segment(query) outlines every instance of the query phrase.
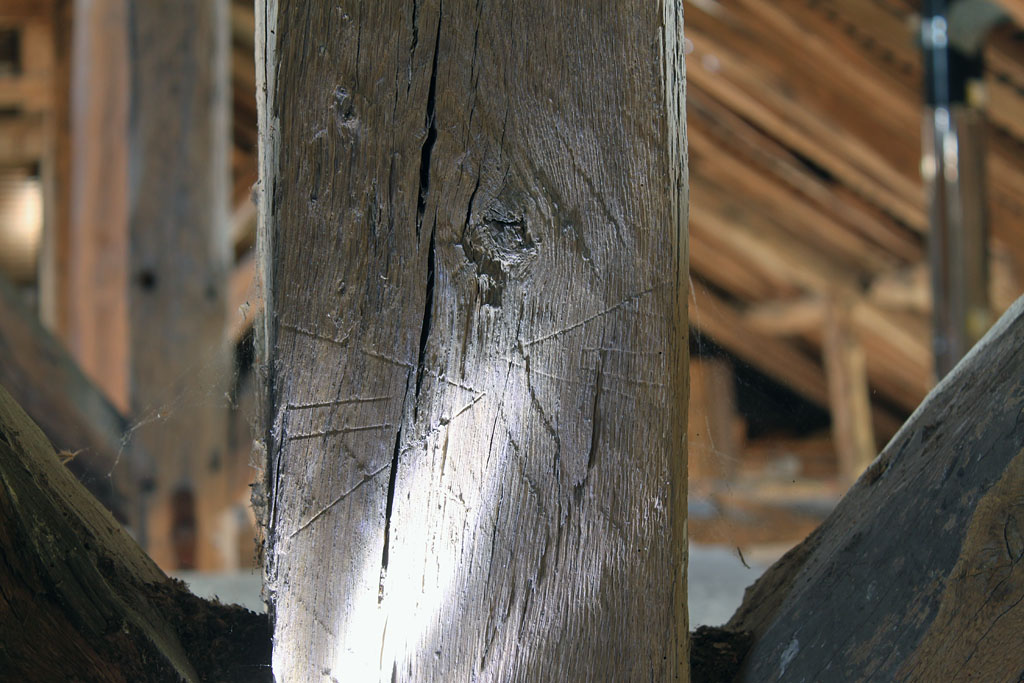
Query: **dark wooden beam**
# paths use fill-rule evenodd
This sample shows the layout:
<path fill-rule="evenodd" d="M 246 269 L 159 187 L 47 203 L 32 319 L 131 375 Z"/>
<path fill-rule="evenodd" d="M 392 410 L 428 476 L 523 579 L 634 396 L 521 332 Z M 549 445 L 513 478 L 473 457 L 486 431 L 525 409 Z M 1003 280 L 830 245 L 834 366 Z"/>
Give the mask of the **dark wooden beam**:
<path fill-rule="evenodd" d="M 822 525 L 807 540 L 784 556 L 751 588 L 727 628 L 752 633 L 753 641 L 740 681 L 789 680 L 1017 680 L 1024 669 L 1024 649 L 1018 647 L 1024 624 L 1024 507 L 1024 447 L 1021 436 L 1021 400 L 1024 390 L 1024 301 L 1020 299 L 930 395 Z"/>
<path fill-rule="evenodd" d="M 130 439 L 129 423 L 82 372 L 59 341 L 46 331 L 31 312 L 19 300 L 17 292 L 4 281 L 0 282 L 0 382 L 39 424 L 57 448 L 69 455 L 75 454 L 69 465 L 95 495 L 121 519 L 137 530 L 140 489 L 146 488 L 152 477 L 150 462 Z"/>
<path fill-rule="evenodd" d="M 240 608 L 198 599 L 180 582 L 169 579 L 61 463 L 48 439 L 8 393 L 0 386 L 0 558 L 0 643 L 0 669 L 5 679 L 36 683 L 60 680 L 96 680 L 269 681 L 270 631 L 267 617 Z"/>

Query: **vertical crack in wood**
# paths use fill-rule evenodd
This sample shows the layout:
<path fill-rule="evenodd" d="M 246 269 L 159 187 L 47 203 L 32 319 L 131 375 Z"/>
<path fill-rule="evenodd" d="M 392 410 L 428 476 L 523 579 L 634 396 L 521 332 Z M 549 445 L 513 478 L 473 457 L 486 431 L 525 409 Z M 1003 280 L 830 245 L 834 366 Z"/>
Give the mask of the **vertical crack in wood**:
<path fill-rule="evenodd" d="M 378 594 L 378 604 L 382 603 L 384 596 L 384 588 L 389 560 L 390 530 L 397 475 L 397 471 L 403 430 L 401 425 L 397 432 L 391 465 L 386 501 L 384 536 Z"/>
<path fill-rule="evenodd" d="M 441 7 L 437 25 L 425 116 L 427 135 L 422 148 L 418 192 L 417 196 L 416 235 L 419 242 L 426 208 L 426 201 L 429 190 L 431 155 L 437 136 L 435 102 L 441 27 Z M 431 229 L 427 251 L 425 304 L 418 346 L 418 355 L 415 369 L 416 375 L 411 419 L 414 424 L 418 418 L 418 399 L 424 375 L 426 351 L 431 330 L 434 301 L 435 261 L 437 220 L 435 216 Z M 378 604 L 383 603 L 386 576 L 389 562 L 391 530 L 398 471 L 405 420 L 405 416 L 397 432 L 391 464 L 386 501 L 384 535 L 378 596 Z M 418 33 L 416 25 L 417 13 L 414 5 L 414 42 L 411 50 L 415 50 Z M 409 386 L 407 380 L 406 395 L 408 401 Z"/>
<path fill-rule="evenodd" d="M 594 465 L 597 445 L 599 438 L 601 424 L 599 414 L 599 404 L 602 388 L 604 357 L 605 359 L 605 351 L 601 350 L 599 353 L 599 360 L 596 373 L 594 397 L 591 420 L 591 437 L 587 460 L 587 472 L 581 484 L 585 483 L 586 479 Z"/>
<path fill-rule="evenodd" d="M 431 231 L 427 257 L 426 287 L 424 311 L 423 315 L 416 368 L 417 373 L 414 396 L 414 421 L 418 416 L 418 400 L 424 372 L 425 356 L 432 324 L 432 313 L 434 305 L 435 265 L 435 239 L 437 223 L 435 218 Z"/>
<path fill-rule="evenodd" d="M 427 133 L 421 152 L 421 158 L 419 188 L 417 200 L 416 236 L 420 237 L 427 196 L 429 189 L 431 156 L 433 148 L 437 138 L 436 113 L 435 109 L 439 46 L 443 5 L 439 10 L 439 16 L 434 49 L 428 93 L 425 121 Z"/>

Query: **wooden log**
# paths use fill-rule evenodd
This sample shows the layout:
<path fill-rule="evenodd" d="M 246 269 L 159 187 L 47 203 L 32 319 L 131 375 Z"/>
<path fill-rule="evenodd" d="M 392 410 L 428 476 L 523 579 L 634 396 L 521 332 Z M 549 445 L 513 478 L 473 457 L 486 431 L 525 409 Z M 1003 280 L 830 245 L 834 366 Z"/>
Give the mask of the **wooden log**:
<path fill-rule="evenodd" d="M 75 455 L 68 465 L 82 480 L 93 494 L 115 513 L 118 518 L 138 531 L 137 509 L 140 492 L 152 478 L 151 464 L 138 447 L 128 441 L 129 432 L 126 419 L 84 375 L 60 342 L 47 332 L 32 313 L 18 300 L 17 292 L 0 278 L 0 382 L 38 423 L 58 449 Z"/>
<path fill-rule="evenodd" d="M 1021 398 L 1024 388 L 1024 299 L 1018 300 L 987 335 L 932 392 L 819 529 L 766 572 L 748 592 L 727 628 L 753 633 L 754 643 L 745 660 L 741 680 L 890 680 L 913 681 L 960 680 L 1017 680 L 1024 671 L 1024 652 L 1019 643 L 1024 628 L 1024 512 L 1024 439 L 1021 428 Z"/>
<path fill-rule="evenodd" d="M 259 245 L 266 311 L 262 331 L 267 461 L 266 582 L 275 614 L 274 670 L 279 682 L 331 677 L 364 680 L 686 680 L 685 535 L 686 198 L 682 3 L 513 1 L 377 2 L 344 13 L 327 1 L 291 3 L 265 0 L 257 3 L 261 178 Z"/>
<path fill-rule="evenodd" d="M 120 526 L 60 462 L 51 443 L 11 396 L 0 386 L 0 558 L 0 670 L 5 680 L 41 683 L 60 680 L 145 681 L 160 680 L 207 681 L 269 681 L 270 631 L 266 616 L 202 600 L 190 594 L 183 584 L 167 578 Z"/>

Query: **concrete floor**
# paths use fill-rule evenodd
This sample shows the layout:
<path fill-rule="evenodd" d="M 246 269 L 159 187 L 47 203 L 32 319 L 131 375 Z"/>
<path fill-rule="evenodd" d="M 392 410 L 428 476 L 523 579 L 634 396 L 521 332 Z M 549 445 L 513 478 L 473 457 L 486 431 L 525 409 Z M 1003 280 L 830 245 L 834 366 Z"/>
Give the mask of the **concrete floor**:
<path fill-rule="evenodd" d="M 691 544 L 689 563 L 689 601 L 691 630 L 703 625 L 720 625 L 729 619 L 742 600 L 743 591 L 759 577 L 768 564 L 747 559 L 750 569 L 744 566 L 734 548 Z M 197 595 L 209 598 L 216 597 L 225 603 L 242 605 L 250 609 L 262 611 L 264 607 L 260 598 L 261 576 L 258 571 L 218 574 L 182 572 L 176 576 L 183 579 Z"/>

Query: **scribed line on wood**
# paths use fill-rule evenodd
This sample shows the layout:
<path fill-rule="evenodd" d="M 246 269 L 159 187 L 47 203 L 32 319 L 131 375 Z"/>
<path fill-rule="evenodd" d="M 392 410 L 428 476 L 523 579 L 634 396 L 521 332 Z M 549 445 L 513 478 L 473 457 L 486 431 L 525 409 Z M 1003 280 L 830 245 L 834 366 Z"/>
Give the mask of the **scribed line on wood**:
<path fill-rule="evenodd" d="M 326 431 L 307 434 L 288 435 L 287 440 L 293 441 L 331 436 L 341 434 L 386 429 L 395 426 L 389 423 L 381 423 L 381 424 L 347 427 L 325 430 Z"/>
<path fill-rule="evenodd" d="M 289 534 L 289 539 L 291 539 L 309 527 L 316 521 L 324 515 L 335 506 L 364 485 L 389 468 L 390 461 L 373 472 L 364 476 L 361 480 L 341 494 L 336 498 Z"/>
<path fill-rule="evenodd" d="M 644 296 L 651 293 L 657 289 L 657 285 L 631 295 L 619 302 L 601 311 L 573 324 L 529 341 L 523 343 L 524 347 L 533 345 L 550 339 L 582 327 L 588 323 L 605 316 L 629 304 L 637 301 Z"/>

